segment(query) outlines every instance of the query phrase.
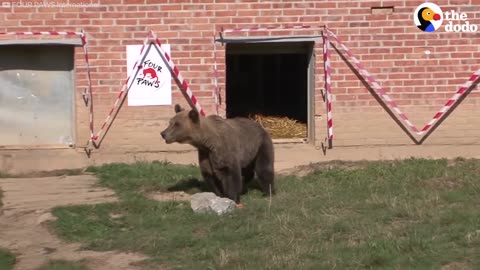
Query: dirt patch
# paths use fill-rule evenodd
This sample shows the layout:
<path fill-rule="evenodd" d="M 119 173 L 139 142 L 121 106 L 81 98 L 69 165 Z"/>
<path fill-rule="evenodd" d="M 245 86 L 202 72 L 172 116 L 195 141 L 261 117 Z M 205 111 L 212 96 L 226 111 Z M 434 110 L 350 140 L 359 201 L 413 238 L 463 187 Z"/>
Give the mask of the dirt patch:
<path fill-rule="evenodd" d="M 190 201 L 191 197 L 191 195 L 186 193 L 182 191 L 176 191 L 174 192 L 158 192 L 147 194 L 147 197 L 153 200 L 160 201 Z"/>
<path fill-rule="evenodd" d="M 65 169 L 57 170 L 41 171 L 37 171 L 25 173 L 14 174 L 2 173 L 0 171 L 0 178 L 36 178 L 45 177 L 66 176 L 81 175 L 90 174 L 86 172 L 87 168 L 83 168 L 85 169 Z"/>
<path fill-rule="evenodd" d="M 452 190 L 460 188 L 464 185 L 463 180 L 450 177 L 439 177 L 435 178 L 429 179 L 421 182 L 423 187 L 433 190 L 440 190 L 438 191 L 445 190 Z"/>
<path fill-rule="evenodd" d="M 149 258 L 141 254 L 116 252 L 115 251 L 101 252 L 82 250 L 80 244 L 64 242 L 51 233 L 46 226 L 46 222 L 56 218 L 50 214 L 50 209 L 55 206 L 75 204 L 92 204 L 104 202 L 113 202 L 117 200 L 113 191 L 95 186 L 96 178 L 90 175 L 38 178 L 10 178 L 0 179 L 0 186 L 4 192 L 4 215 L 0 217 L 0 246 L 13 252 L 17 257 L 17 263 L 14 270 L 30 270 L 39 267 L 50 260 L 84 261 L 91 269 L 106 270 L 114 269 L 125 270 L 134 270 L 138 268 L 134 265 Z"/>
<path fill-rule="evenodd" d="M 441 267 L 441 270 L 472 270 L 473 268 L 469 265 L 467 263 L 461 262 L 453 262 L 451 263 L 450 263 Z"/>
<path fill-rule="evenodd" d="M 3 190 L 4 196 L 3 200 L 4 214 L 24 212 L 49 209 L 61 205 L 84 204 L 91 204 L 105 202 L 111 202 L 118 201 L 113 191 L 105 188 L 97 187 L 97 180 L 95 176 L 91 175 L 79 175 L 77 176 L 43 177 L 41 178 L 8 178 L 0 179 L 0 188 Z"/>
<path fill-rule="evenodd" d="M 367 161 L 343 161 L 335 160 L 335 161 L 312 163 L 306 165 L 302 165 L 287 169 L 279 171 L 278 173 L 284 175 L 294 175 L 300 177 L 306 176 L 314 171 L 319 170 L 330 170 L 335 169 L 350 170 L 361 169 L 367 167 Z"/>

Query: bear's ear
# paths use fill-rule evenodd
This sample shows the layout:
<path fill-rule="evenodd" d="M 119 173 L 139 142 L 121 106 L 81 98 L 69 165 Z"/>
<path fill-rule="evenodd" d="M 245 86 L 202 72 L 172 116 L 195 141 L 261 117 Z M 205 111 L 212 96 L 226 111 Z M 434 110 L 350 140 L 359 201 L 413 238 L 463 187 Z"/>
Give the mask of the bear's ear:
<path fill-rule="evenodd" d="M 190 111 L 188 115 L 189 115 L 189 117 L 193 123 L 198 123 L 199 121 L 199 113 L 194 109 Z"/>
<path fill-rule="evenodd" d="M 177 113 L 178 113 L 184 110 L 179 104 L 176 104 L 174 108 L 176 114 Z"/>

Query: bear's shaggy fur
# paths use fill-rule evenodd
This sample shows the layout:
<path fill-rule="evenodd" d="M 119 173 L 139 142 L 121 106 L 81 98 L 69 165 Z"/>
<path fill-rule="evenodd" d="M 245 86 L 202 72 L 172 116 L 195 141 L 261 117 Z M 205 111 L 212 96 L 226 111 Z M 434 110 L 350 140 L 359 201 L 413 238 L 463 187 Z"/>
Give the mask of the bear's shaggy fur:
<path fill-rule="evenodd" d="M 253 179 L 256 172 L 262 191 L 265 195 L 275 194 L 274 181 L 274 151 L 271 137 L 263 127 L 254 121 L 246 118 L 225 119 L 215 115 L 200 117 L 199 113 L 195 110 L 186 111 L 177 104 L 175 108 L 176 115 L 169 122 L 169 126 L 160 134 L 167 144 L 174 143 L 190 144 L 198 149 L 199 165 L 203 178 L 217 196 L 226 197 L 240 204 L 240 196 L 246 183 Z"/>

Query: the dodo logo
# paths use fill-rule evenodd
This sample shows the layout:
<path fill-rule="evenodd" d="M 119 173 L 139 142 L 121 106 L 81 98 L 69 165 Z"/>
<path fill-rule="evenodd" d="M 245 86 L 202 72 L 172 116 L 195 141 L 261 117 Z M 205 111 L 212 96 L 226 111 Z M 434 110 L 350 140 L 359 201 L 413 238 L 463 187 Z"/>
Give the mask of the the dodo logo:
<path fill-rule="evenodd" d="M 440 7 L 433 3 L 423 3 L 416 8 L 414 15 L 414 22 L 418 28 L 425 32 L 433 32 L 440 28 L 442 24 L 443 20 L 443 13 Z"/>

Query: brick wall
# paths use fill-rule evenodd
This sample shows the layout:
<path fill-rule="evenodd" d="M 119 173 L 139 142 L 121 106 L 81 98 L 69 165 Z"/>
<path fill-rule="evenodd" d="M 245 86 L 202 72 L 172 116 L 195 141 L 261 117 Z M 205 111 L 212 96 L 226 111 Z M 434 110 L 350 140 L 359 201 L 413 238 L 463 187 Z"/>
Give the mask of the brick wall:
<path fill-rule="evenodd" d="M 331 1 L 195 0 L 99 0 L 99 7 L 74 7 L 0 8 L 0 31 L 43 31 L 48 30 L 71 31 L 86 30 L 89 39 L 95 107 L 95 127 L 99 127 L 110 109 L 126 76 L 126 44 L 141 44 L 148 30 L 153 30 L 163 40 L 170 44 L 174 61 L 189 82 L 192 90 L 207 113 L 213 113 L 213 54 L 212 35 L 214 29 L 295 24 L 319 25 L 326 24 L 345 42 L 415 124 L 421 128 L 470 75 L 480 67 L 480 33 L 446 33 L 443 29 L 434 33 L 423 33 L 413 24 L 413 11 L 422 1 Z M 408 144 L 412 143 L 336 53 L 332 52 L 332 90 L 335 97 L 334 106 L 335 146 L 379 144 Z M 104 141 L 103 148 L 126 145 L 149 149 L 166 149 L 157 135 L 172 114 L 173 106 L 133 107 L 124 106 Z M 426 143 L 477 143 L 480 132 L 480 119 L 477 115 L 480 96 L 477 90 L 472 93 L 443 124 Z M 88 113 L 80 97 L 87 83 L 82 49 L 78 48 L 76 55 L 77 115 L 77 143 L 82 146 L 88 137 Z M 325 135 L 325 105 L 318 90 L 324 87 L 323 77 L 322 45 L 316 46 L 316 139 L 322 142 Z M 453 9 L 459 12 L 467 12 L 469 23 L 480 25 L 480 0 L 440 0 L 435 2 L 445 11 Z M 253 33 L 231 34 L 236 36 L 273 35 L 317 35 L 319 30 L 292 30 Z M 218 55 L 221 90 L 225 83 L 223 46 L 218 46 Z M 175 83 L 172 90 L 174 103 L 186 104 Z M 371 8 L 394 6 L 394 11 L 391 15 L 383 9 Z M 65 3 L 94 2 L 98 0 L 56 1 Z"/>

